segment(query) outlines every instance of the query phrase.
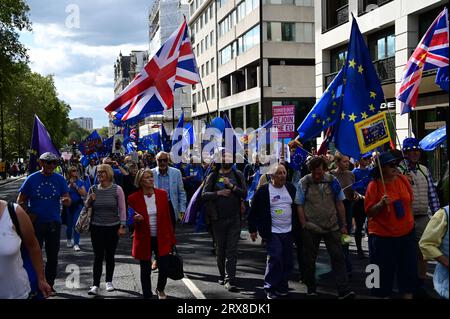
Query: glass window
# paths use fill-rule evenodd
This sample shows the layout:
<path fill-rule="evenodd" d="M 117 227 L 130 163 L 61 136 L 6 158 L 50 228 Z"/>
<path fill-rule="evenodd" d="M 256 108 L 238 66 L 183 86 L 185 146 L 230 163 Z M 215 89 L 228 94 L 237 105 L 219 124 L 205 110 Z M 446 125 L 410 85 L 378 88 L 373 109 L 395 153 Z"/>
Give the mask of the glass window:
<path fill-rule="evenodd" d="M 394 34 L 387 36 L 387 48 L 386 52 L 388 57 L 396 56 L 395 55 L 395 36 Z"/>
<path fill-rule="evenodd" d="M 197 97 L 197 101 L 199 105 L 201 102 L 201 92 L 198 92 Z"/>
<path fill-rule="evenodd" d="M 295 41 L 295 23 L 283 23 L 280 25 L 282 25 L 281 30 L 282 28 L 282 41 Z"/>
<path fill-rule="evenodd" d="M 253 3 L 252 8 L 255 9 L 258 7 L 259 7 L 259 0 L 253 0 Z"/>
<path fill-rule="evenodd" d="M 205 40 L 205 50 L 209 49 L 208 48 L 209 42 L 209 35 L 206 35 Z"/>
<path fill-rule="evenodd" d="M 205 89 L 203 89 L 202 92 L 202 102 L 205 102 Z"/>
<path fill-rule="evenodd" d="M 244 36 L 240 37 L 238 39 L 238 55 L 242 54 L 244 51 L 244 40 L 243 42 Z"/>
<path fill-rule="evenodd" d="M 201 68 L 201 75 L 203 79 L 204 76 L 204 65 L 202 65 Z"/>
<path fill-rule="evenodd" d="M 245 11 L 245 15 L 248 15 L 252 10 L 252 0 L 246 0 L 245 3 L 246 10 Z"/>
<path fill-rule="evenodd" d="M 210 87 L 207 87 L 206 91 L 207 93 L 206 92 L 208 102 L 210 99 Z"/>
<path fill-rule="evenodd" d="M 204 28 L 203 27 L 203 15 L 199 17 L 201 18 L 199 19 L 200 21 L 200 29 Z"/>
<path fill-rule="evenodd" d="M 210 34 L 210 46 L 213 46 L 214 42 L 214 38 L 213 33 L 215 31 L 211 31 Z"/>
<path fill-rule="evenodd" d="M 196 47 L 197 55 L 198 57 L 200 54 L 199 44 L 198 43 Z"/>
<path fill-rule="evenodd" d="M 212 3 L 209 7 L 209 10 L 210 20 L 214 19 L 213 18 L 213 5 Z"/>
<path fill-rule="evenodd" d="M 231 59 L 231 47 L 229 44 L 228 46 L 224 48 L 224 49 L 220 51 L 220 56 L 221 60 L 220 61 L 221 65 L 226 63 L 230 61 Z"/>
<path fill-rule="evenodd" d="M 215 85 L 214 83 L 211 87 L 211 98 L 214 99 L 215 99 Z"/>
<path fill-rule="evenodd" d="M 335 49 L 330 52 L 331 60 L 331 65 L 330 69 L 331 73 L 337 72 L 345 65 L 347 54 L 347 44 L 343 46 Z"/>
<path fill-rule="evenodd" d="M 296 42 L 305 43 L 312 43 L 313 41 L 314 36 L 313 31 L 313 23 L 296 23 Z"/>
<path fill-rule="evenodd" d="M 214 72 L 215 64 L 215 60 L 213 57 L 211 60 L 211 72 Z"/>
<path fill-rule="evenodd" d="M 267 33 L 267 40 L 270 41 L 272 40 L 271 29 L 271 22 L 266 22 L 265 25 L 266 25 Z"/>
<path fill-rule="evenodd" d="M 204 24 L 206 25 L 208 22 L 208 12 L 209 11 L 205 10 L 204 19 L 205 19 Z"/>
<path fill-rule="evenodd" d="M 258 103 L 254 103 L 246 106 L 246 128 L 250 128 L 257 129 L 259 126 L 259 116 Z"/>
<path fill-rule="evenodd" d="M 207 61 L 206 64 L 206 75 L 209 75 L 209 61 Z"/>
<path fill-rule="evenodd" d="M 200 46 L 201 52 L 202 54 L 204 50 L 204 40 L 201 40 Z"/>
<path fill-rule="evenodd" d="M 243 128 L 243 107 L 239 107 L 231 110 L 231 121 L 234 128 Z"/>
<path fill-rule="evenodd" d="M 370 53 L 373 60 L 379 60 L 384 59 L 395 56 L 395 38 L 394 29 L 390 28 L 389 30 L 384 30 L 379 33 L 369 36 L 368 40 L 368 44 Z"/>

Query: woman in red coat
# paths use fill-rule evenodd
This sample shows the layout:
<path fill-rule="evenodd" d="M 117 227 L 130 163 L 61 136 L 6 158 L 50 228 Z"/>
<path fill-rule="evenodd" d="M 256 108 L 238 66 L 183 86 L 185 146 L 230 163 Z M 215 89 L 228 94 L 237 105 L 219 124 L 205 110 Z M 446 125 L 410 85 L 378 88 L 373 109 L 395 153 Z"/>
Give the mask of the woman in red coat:
<path fill-rule="evenodd" d="M 144 298 L 152 298 L 151 283 L 151 254 L 154 253 L 158 262 L 159 272 L 156 292 L 158 299 L 166 299 L 166 295 L 164 291 L 167 280 L 168 256 L 176 242 L 169 210 L 167 194 L 165 190 L 154 188 L 154 178 L 151 169 L 140 169 L 136 175 L 134 183 L 139 190 L 128 197 L 128 204 L 135 212 L 133 218 L 135 228 L 134 233 L 132 251 L 132 256 L 136 259 L 140 260 L 141 278 L 141 282 Z"/>

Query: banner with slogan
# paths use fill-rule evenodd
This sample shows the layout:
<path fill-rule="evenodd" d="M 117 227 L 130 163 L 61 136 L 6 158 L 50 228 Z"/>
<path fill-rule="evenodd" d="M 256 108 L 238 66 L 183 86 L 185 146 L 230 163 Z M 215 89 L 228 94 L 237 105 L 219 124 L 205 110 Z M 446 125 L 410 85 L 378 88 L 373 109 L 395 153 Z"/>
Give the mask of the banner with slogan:
<path fill-rule="evenodd" d="M 355 124 L 354 124 L 358 141 L 359 146 L 362 154 L 366 153 L 386 143 L 389 143 L 391 139 L 385 111 L 368 118 Z"/>
<path fill-rule="evenodd" d="M 276 128 L 278 132 L 278 138 L 291 138 L 295 137 L 295 105 L 285 105 L 281 106 L 272 106 L 273 124 L 273 128 Z"/>

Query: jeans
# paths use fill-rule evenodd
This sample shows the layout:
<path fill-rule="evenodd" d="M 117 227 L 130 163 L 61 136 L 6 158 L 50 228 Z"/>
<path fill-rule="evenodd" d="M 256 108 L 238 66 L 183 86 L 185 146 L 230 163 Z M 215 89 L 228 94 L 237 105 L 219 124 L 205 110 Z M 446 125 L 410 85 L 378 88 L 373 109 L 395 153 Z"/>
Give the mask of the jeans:
<path fill-rule="evenodd" d="M 288 292 L 288 279 L 293 267 L 292 236 L 290 232 L 288 233 L 272 233 L 272 237 L 266 242 L 267 254 L 267 261 L 264 282 L 264 287 L 267 292 L 271 291 Z"/>
<path fill-rule="evenodd" d="M 75 226 L 83 206 L 81 204 L 78 204 L 74 205 L 69 206 L 71 207 L 66 208 L 67 210 L 67 221 L 66 236 L 68 241 L 72 239 L 72 235 L 73 235 L 74 243 L 75 245 L 79 245 L 80 239 L 80 234 L 75 230 Z"/>
<path fill-rule="evenodd" d="M 151 249 L 154 253 L 156 257 L 158 264 L 158 269 L 159 271 L 158 276 L 157 287 L 158 291 L 164 291 L 167 281 L 168 256 L 158 256 L 157 239 L 156 237 L 151 237 Z M 151 283 L 151 260 L 140 260 L 140 276 L 143 293 L 144 298 L 152 298 Z"/>
<path fill-rule="evenodd" d="M 103 261 L 105 258 L 106 262 L 106 282 L 112 282 L 115 265 L 115 260 L 114 258 L 119 238 L 118 233 L 119 225 L 111 226 L 103 226 L 91 225 L 90 232 L 91 230 L 91 240 L 94 252 L 93 281 L 93 285 L 98 287 L 100 284 L 100 280 L 102 275 Z"/>
<path fill-rule="evenodd" d="M 324 234 L 317 234 L 305 229 L 303 230 L 304 256 L 304 263 L 305 267 L 304 274 L 304 281 L 309 290 L 316 290 L 316 280 L 315 276 L 316 268 L 316 261 L 321 239 L 323 239 L 325 243 L 329 256 L 330 256 L 332 269 L 335 276 L 337 289 L 339 294 L 347 292 L 349 289 L 348 280 L 341 242 L 341 233 L 338 231 L 329 232 Z"/>
<path fill-rule="evenodd" d="M 237 259 L 238 251 L 237 253 L 237 248 L 240 237 L 241 227 L 240 216 L 236 214 L 236 217 L 225 219 L 221 219 L 212 221 L 212 226 L 216 247 L 216 256 L 220 277 L 224 280 L 232 285 L 235 285 L 235 279 Z"/>
<path fill-rule="evenodd" d="M 45 266 L 45 273 L 46 279 L 50 286 L 53 286 L 57 275 L 58 257 L 60 246 L 60 242 L 61 224 L 58 222 L 51 222 L 49 223 L 42 223 L 34 225 L 36 237 L 38 241 L 41 248 L 41 250 L 45 243 L 46 260 L 47 259 Z"/>

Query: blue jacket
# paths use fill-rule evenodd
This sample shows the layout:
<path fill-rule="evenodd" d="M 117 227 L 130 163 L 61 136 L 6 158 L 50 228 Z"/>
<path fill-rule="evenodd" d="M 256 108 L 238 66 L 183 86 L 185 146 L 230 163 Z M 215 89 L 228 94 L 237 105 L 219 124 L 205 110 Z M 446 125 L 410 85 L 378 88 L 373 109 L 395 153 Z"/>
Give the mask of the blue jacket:
<path fill-rule="evenodd" d="M 169 177 L 170 189 L 165 191 L 169 193 L 172 205 L 173 205 L 175 216 L 176 221 L 180 212 L 186 212 L 186 195 L 185 190 L 183 184 L 181 171 L 177 169 L 172 167 L 168 167 L 168 173 Z M 154 175 L 154 179 L 155 187 L 162 189 L 162 188 L 159 184 L 159 177 L 160 175 L 158 167 L 151 169 Z"/>
<path fill-rule="evenodd" d="M 248 225 L 249 233 L 253 233 L 257 231 L 262 238 L 266 239 L 270 239 L 272 235 L 272 219 L 270 205 L 269 184 L 265 184 L 258 189 L 253 197 L 252 204 L 248 217 Z M 297 205 L 295 204 L 296 188 L 292 183 L 286 182 L 286 187 L 292 199 L 292 233 L 296 233 L 300 230 L 299 221 L 297 213 Z"/>

